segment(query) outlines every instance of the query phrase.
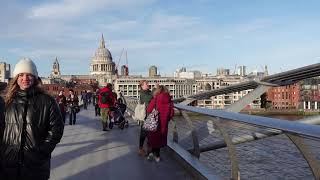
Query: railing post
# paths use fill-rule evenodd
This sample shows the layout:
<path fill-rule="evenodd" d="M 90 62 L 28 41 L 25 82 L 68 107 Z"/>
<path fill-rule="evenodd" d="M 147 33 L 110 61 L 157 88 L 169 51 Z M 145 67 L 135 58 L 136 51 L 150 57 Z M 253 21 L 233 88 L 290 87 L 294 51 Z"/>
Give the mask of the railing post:
<path fill-rule="evenodd" d="M 232 140 L 231 138 L 220 124 L 220 119 L 221 118 L 217 117 L 217 122 L 215 122 L 212 120 L 211 120 L 215 127 L 219 130 L 223 137 L 228 149 L 228 153 L 230 158 L 231 164 L 231 179 L 236 180 L 240 180 L 240 174 L 239 170 L 238 163 L 235 146 L 233 145 Z"/>
<path fill-rule="evenodd" d="M 179 140 L 178 135 L 176 121 L 175 119 L 172 119 L 173 124 L 174 122 L 173 133 L 173 142 L 178 143 L 178 138 Z"/>
<path fill-rule="evenodd" d="M 191 120 L 185 111 L 181 111 L 184 118 L 187 122 L 189 126 L 191 129 L 193 144 L 193 152 L 192 154 L 198 158 L 200 157 L 200 148 L 199 144 L 198 137 L 197 133 L 193 125 Z"/>
<path fill-rule="evenodd" d="M 309 148 L 307 144 L 305 144 L 303 138 L 296 135 L 290 134 L 286 134 L 289 138 L 296 146 L 304 157 L 308 164 L 316 180 L 319 180 L 320 178 L 320 169 L 319 164 L 316 157 Z"/>

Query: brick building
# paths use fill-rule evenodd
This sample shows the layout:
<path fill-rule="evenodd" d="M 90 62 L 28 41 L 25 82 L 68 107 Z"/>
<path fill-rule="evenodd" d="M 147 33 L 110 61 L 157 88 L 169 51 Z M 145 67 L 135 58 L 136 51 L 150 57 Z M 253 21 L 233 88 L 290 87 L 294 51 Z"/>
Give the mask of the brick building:
<path fill-rule="evenodd" d="M 294 85 L 290 85 L 278 87 L 274 87 L 269 89 L 267 95 L 267 100 L 272 103 L 270 108 L 275 109 L 297 109 L 299 108 L 300 92 L 300 86 L 297 84 L 292 84 Z"/>
<path fill-rule="evenodd" d="M 57 96 L 60 90 L 63 90 L 65 96 L 69 95 L 69 89 L 73 89 L 76 95 L 80 95 L 82 91 L 86 90 L 86 91 L 90 92 L 94 92 L 95 89 L 92 86 L 88 85 L 78 85 L 72 88 L 64 87 L 63 85 L 57 84 L 44 84 L 43 87 L 49 94 L 55 97 Z"/>

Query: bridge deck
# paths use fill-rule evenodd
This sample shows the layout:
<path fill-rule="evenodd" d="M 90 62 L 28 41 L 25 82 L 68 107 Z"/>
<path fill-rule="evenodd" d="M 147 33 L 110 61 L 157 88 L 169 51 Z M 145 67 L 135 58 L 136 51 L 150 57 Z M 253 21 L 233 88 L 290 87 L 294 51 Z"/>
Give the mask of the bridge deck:
<path fill-rule="evenodd" d="M 165 150 L 161 152 L 162 161 L 159 163 L 149 161 L 144 157 L 137 156 L 138 143 L 139 127 L 131 123 L 128 128 L 121 130 L 116 127 L 111 131 L 105 132 L 101 131 L 100 117 L 95 117 L 92 105 L 86 110 L 82 110 L 77 116 L 77 122 L 75 126 L 66 125 L 64 135 L 61 142 L 57 146 L 52 155 L 51 166 L 51 179 L 71 179 L 84 180 L 93 179 L 97 180 L 102 179 L 118 180 L 150 179 L 192 179 L 191 175 L 186 172 L 178 163 L 171 158 L 169 153 Z"/>

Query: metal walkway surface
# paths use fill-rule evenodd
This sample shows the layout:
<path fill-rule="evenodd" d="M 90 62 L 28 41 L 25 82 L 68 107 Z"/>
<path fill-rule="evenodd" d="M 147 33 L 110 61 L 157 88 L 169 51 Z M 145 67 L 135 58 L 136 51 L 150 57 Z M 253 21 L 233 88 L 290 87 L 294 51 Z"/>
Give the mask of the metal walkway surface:
<path fill-rule="evenodd" d="M 148 161 L 145 157 L 141 157 L 137 155 L 138 145 L 139 127 L 133 123 L 130 123 L 129 127 L 122 130 L 117 127 L 110 131 L 105 132 L 101 130 L 101 126 L 100 117 L 95 117 L 92 105 L 89 105 L 88 110 L 82 110 L 77 116 L 77 121 L 75 126 L 66 125 L 63 138 L 54 151 L 52 155 L 51 166 L 51 180 L 65 179 L 86 180 L 92 179 L 97 180 L 136 180 L 151 179 L 155 180 L 159 179 L 194 179 L 180 164 L 177 163 L 166 150 L 161 150 L 161 162 L 157 163 L 153 161 Z M 68 117 L 66 121 L 68 122 Z"/>

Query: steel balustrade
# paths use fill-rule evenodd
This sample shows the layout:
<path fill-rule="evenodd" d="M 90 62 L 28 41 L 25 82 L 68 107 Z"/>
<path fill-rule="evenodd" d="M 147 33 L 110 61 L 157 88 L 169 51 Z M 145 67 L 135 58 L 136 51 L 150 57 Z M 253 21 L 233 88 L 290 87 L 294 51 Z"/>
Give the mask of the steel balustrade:
<path fill-rule="evenodd" d="M 187 150 L 195 157 L 199 158 L 201 153 L 212 150 L 225 147 L 228 149 L 228 152 L 231 163 L 231 179 L 240 179 L 240 175 L 235 145 L 238 144 L 281 134 L 285 134 L 296 146 L 303 156 L 308 164 L 315 178 L 316 179 L 320 179 L 320 170 L 319 163 L 314 155 L 311 151 L 309 146 L 304 142 L 304 138 L 313 138 L 319 140 L 320 138 L 320 127 L 312 124 L 320 124 L 320 120 L 319 116 L 312 119 L 306 119 L 298 122 L 294 122 L 272 118 L 248 115 L 237 113 L 248 103 L 259 96 L 273 86 L 279 86 L 292 84 L 304 79 L 313 77 L 320 76 L 320 63 L 273 75 L 265 77 L 259 81 L 254 80 L 233 85 L 224 88 L 203 92 L 187 97 L 183 97 L 172 100 L 176 103 L 182 102 L 179 104 L 175 104 L 175 108 L 179 111 L 188 126 L 191 130 L 191 133 L 193 148 Z M 198 133 L 192 122 L 192 119 L 188 116 L 187 112 L 192 112 L 217 118 L 217 121 L 211 121 L 214 126 L 218 129 L 223 138 L 223 141 L 218 141 L 206 146 L 200 146 L 199 142 Z M 235 103 L 225 110 L 206 109 L 197 107 L 187 106 L 189 104 L 197 100 L 207 99 L 213 96 L 245 90 L 249 89 L 256 89 Z M 220 123 L 222 121 L 230 121 L 264 128 L 264 129 L 249 136 L 244 136 L 237 138 L 232 138 Z M 138 98 L 125 97 L 126 103 L 132 114 L 135 107 L 138 102 Z M 179 139 L 177 123 L 172 121 L 174 123 L 173 130 L 173 142 L 178 143 Z"/>
<path fill-rule="evenodd" d="M 303 155 L 308 163 L 316 179 L 320 178 L 320 171 L 319 164 L 316 159 L 304 142 L 302 137 L 309 137 L 319 139 L 320 137 L 320 127 L 312 124 L 305 124 L 313 121 L 311 120 L 308 121 L 304 120 L 300 122 L 294 122 L 272 118 L 249 115 L 242 114 L 224 111 L 222 110 L 207 109 L 183 105 L 181 104 L 175 104 L 175 108 L 179 110 L 190 128 L 193 142 L 193 149 L 188 151 L 194 156 L 199 158 L 201 153 L 210 150 L 218 148 L 226 147 L 228 148 L 229 156 L 231 163 L 231 179 L 240 179 L 240 174 L 237 159 L 236 151 L 234 145 L 261 138 L 265 138 L 269 135 L 277 135 L 282 133 L 280 132 L 285 132 L 290 139 L 297 147 Z M 217 142 L 211 145 L 204 147 L 200 147 L 196 128 L 192 125 L 192 121 L 186 112 L 191 112 L 198 113 L 218 118 L 217 122 L 212 121 L 215 127 L 219 130 L 225 142 Z M 266 128 L 265 132 L 257 133 L 255 137 L 251 137 L 235 139 L 232 139 L 223 128 L 223 127 L 219 125 L 220 118 L 223 120 L 229 120 L 250 125 L 268 128 L 272 128 L 271 130 Z M 135 106 L 138 102 L 138 99 L 129 97 L 124 97 L 129 110 L 133 113 Z M 174 123 L 173 138 L 173 142 L 178 143 L 178 137 L 179 137 L 176 123 Z"/>

